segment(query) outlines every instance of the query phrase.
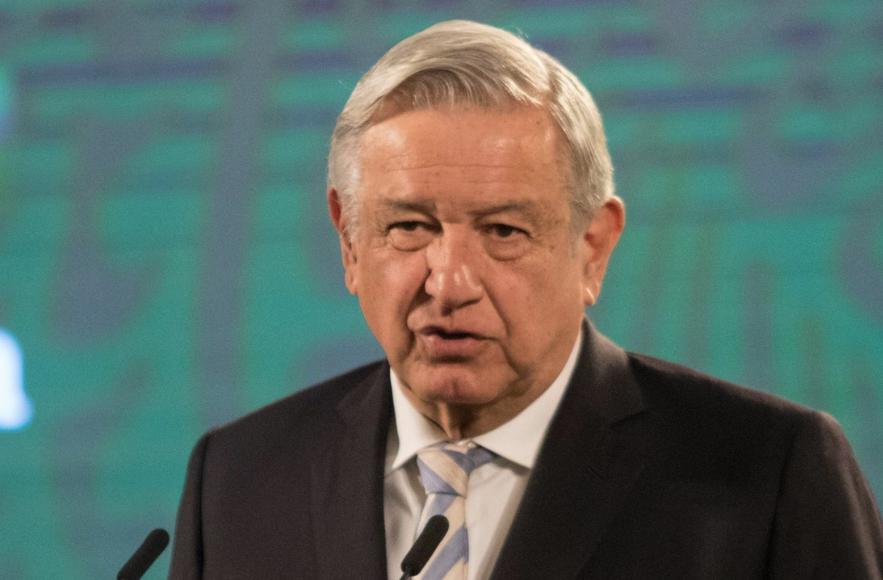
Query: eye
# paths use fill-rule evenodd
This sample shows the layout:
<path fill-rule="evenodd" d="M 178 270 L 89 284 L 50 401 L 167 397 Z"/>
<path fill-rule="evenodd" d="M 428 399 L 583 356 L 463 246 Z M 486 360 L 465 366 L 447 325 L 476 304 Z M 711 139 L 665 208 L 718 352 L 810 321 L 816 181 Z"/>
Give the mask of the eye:
<path fill-rule="evenodd" d="M 401 222 L 397 222 L 389 225 L 388 228 L 389 231 L 396 230 L 400 230 L 406 232 L 413 232 L 417 230 L 422 227 L 427 227 L 427 225 L 422 222 L 416 221 L 403 221 Z"/>
<path fill-rule="evenodd" d="M 403 220 L 405 221 L 394 222 L 388 225 L 386 229 L 387 233 L 387 238 L 392 246 L 397 249 L 405 251 L 412 251 L 420 249 L 430 242 L 434 234 L 434 225 L 425 221 L 415 220 Z"/>
<path fill-rule="evenodd" d="M 491 223 L 483 226 L 484 245 L 489 256 L 499 260 L 509 260 L 516 259 L 524 255 L 530 248 L 531 236 L 528 230 L 505 223 Z"/>
<path fill-rule="evenodd" d="M 517 227 L 506 224 L 499 223 L 497 224 L 491 224 L 487 226 L 487 231 L 495 237 L 499 239 L 506 239 L 514 237 L 519 234 L 525 234 L 525 231 Z"/>

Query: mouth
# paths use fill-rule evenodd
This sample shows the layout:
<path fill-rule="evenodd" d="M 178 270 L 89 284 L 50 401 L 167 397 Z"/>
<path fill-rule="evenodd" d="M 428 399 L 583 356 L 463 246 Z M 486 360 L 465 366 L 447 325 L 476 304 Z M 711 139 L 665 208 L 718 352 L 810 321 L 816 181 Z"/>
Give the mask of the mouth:
<path fill-rule="evenodd" d="M 451 340 L 474 339 L 479 340 L 484 338 L 483 336 L 477 333 L 465 330 L 457 329 L 447 329 L 437 326 L 426 326 L 417 331 L 419 335 L 427 337 L 436 337 L 442 340 Z"/>
<path fill-rule="evenodd" d="M 439 361 L 462 361 L 470 359 L 478 355 L 486 345 L 486 337 L 480 334 L 466 329 L 448 328 L 437 326 L 426 326 L 417 331 L 418 340 L 429 358 Z"/>

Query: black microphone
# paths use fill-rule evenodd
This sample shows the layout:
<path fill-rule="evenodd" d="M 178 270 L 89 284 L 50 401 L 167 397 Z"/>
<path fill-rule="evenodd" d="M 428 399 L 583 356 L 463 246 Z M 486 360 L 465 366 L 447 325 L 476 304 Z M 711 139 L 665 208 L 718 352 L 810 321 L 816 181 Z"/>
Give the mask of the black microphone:
<path fill-rule="evenodd" d="M 406 580 L 420 573 L 446 534 L 449 526 L 447 518 L 442 515 L 435 515 L 429 519 L 413 545 L 402 561 L 401 566 L 403 573 L 401 580 Z"/>
<path fill-rule="evenodd" d="M 117 580 L 139 580 L 147 570 L 164 550 L 168 544 L 169 540 L 169 533 L 163 529 L 154 529 L 147 536 L 141 545 L 120 570 L 117 576 Z"/>

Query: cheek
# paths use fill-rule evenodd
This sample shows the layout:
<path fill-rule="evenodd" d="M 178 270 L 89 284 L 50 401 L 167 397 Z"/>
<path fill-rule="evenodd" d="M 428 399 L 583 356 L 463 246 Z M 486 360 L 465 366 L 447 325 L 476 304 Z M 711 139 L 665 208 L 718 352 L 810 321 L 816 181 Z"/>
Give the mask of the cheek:
<path fill-rule="evenodd" d="M 550 258 L 531 267 L 508 272 L 497 288 L 501 313 L 511 331 L 528 343 L 547 340 L 572 324 L 573 318 L 580 318 L 583 312 L 579 273 L 573 265 L 559 262 L 557 267 L 550 265 L 557 263 Z"/>
<path fill-rule="evenodd" d="M 391 252 L 381 252 L 360 263 L 360 302 L 370 325 L 377 331 L 380 325 L 387 328 L 403 326 L 406 316 L 420 291 L 425 280 L 425 260 L 418 253 L 401 255 Z"/>

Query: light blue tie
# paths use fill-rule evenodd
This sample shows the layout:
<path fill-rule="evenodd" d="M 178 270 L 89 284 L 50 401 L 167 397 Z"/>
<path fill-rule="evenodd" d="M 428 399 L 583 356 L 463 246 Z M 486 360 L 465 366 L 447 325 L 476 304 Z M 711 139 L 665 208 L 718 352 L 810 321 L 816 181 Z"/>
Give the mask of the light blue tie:
<path fill-rule="evenodd" d="M 444 515 L 449 521 L 448 532 L 424 569 L 423 573 L 416 577 L 422 580 L 465 580 L 469 557 L 467 532 L 465 516 L 465 499 L 469 475 L 476 468 L 492 460 L 496 454 L 471 442 L 463 443 L 445 443 L 426 448 L 418 452 L 417 462 L 422 482 L 427 494 L 427 511 L 425 519 L 438 514 Z"/>

